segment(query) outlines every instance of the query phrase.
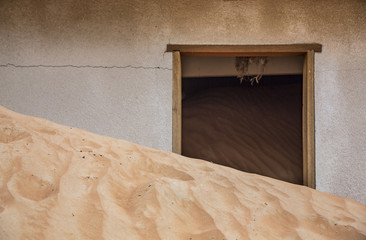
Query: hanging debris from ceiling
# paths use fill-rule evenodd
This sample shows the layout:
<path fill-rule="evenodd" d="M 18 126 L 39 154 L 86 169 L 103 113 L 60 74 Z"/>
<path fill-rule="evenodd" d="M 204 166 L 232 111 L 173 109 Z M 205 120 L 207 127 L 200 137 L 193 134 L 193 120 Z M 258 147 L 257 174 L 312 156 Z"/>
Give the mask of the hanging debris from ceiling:
<path fill-rule="evenodd" d="M 236 57 L 235 62 L 235 67 L 238 74 L 236 78 L 240 78 L 240 83 L 242 83 L 244 79 L 245 81 L 249 81 L 252 86 L 255 82 L 258 84 L 263 75 L 265 66 L 268 62 L 268 58 L 266 57 L 260 56 L 262 57 Z M 259 73 L 255 76 L 249 75 L 249 65 L 251 64 L 256 64 L 256 65 L 259 69 Z"/>

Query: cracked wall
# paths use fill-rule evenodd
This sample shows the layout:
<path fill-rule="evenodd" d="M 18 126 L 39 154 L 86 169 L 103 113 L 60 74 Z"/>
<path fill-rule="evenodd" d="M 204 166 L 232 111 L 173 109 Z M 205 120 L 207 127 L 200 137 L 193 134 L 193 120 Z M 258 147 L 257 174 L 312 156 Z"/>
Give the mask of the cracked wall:
<path fill-rule="evenodd" d="M 338 1 L 233 1 L 213 0 L 195 1 L 191 0 L 121 1 L 114 0 L 102 1 L 39 1 L 16 0 L 12 1 L 0 1 L 0 104 L 18 112 L 46 118 L 56 122 L 86 129 L 96 133 L 121 138 L 159 149 L 171 150 L 171 53 L 165 53 L 166 44 L 284 44 L 317 42 L 323 44 L 323 52 L 315 55 L 316 159 L 317 189 L 354 199 L 366 203 L 366 193 L 364 187 L 366 183 L 366 121 L 366 89 L 365 84 L 366 64 L 366 3 L 362 0 Z"/>

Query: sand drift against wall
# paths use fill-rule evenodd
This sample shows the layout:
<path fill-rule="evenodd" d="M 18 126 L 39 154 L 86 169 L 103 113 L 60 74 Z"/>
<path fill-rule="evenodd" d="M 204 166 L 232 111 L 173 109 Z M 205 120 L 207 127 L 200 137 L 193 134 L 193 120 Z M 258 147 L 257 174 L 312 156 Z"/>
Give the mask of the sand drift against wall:
<path fill-rule="evenodd" d="M 46 120 L 21 115 L 0 107 L 0 239 L 173 239 L 226 239 L 230 240 L 255 239 L 366 239 L 366 206 L 355 201 L 316 191 L 306 187 L 291 184 L 269 178 L 243 172 L 210 163 L 144 147 L 124 141 L 93 134 L 82 130 L 59 125 Z"/>

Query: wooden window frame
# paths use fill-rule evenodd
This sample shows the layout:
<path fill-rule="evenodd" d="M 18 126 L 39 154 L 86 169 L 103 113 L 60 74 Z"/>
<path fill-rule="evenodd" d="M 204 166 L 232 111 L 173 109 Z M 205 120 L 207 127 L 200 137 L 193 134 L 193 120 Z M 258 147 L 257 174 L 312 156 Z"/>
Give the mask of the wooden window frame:
<path fill-rule="evenodd" d="M 321 52 L 322 46 L 315 43 L 313 44 L 300 44 L 278 45 L 171 45 L 167 45 L 167 52 L 172 52 L 172 64 L 173 68 L 172 81 L 172 137 L 172 151 L 181 155 L 182 141 L 182 77 L 181 56 L 297 56 L 301 55 L 304 57 L 303 66 L 302 118 L 303 166 L 303 184 L 308 187 L 315 188 L 315 132 L 314 87 L 314 62 L 315 52 Z"/>

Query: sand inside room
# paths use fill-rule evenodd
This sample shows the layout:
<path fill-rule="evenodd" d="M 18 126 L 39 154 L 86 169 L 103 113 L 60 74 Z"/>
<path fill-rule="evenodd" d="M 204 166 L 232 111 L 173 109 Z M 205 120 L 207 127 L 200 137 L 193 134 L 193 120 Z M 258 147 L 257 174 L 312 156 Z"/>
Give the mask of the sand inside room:
<path fill-rule="evenodd" d="M 252 84 L 247 81 L 240 82 L 234 74 L 233 58 L 207 57 L 185 57 L 182 62 L 183 68 L 182 88 L 183 92 L 182 111 L 182 155 L 190 157 L 203 159 L 243 171 L 255 173 L 298 184 L 302 184 L 303 178 L 302 165 L 302 57 L 271 57 L 265 69 L 265 74 L 259 82 Z M 251 74 L 257 74 L 256 66 L 251 66 Z"/>

